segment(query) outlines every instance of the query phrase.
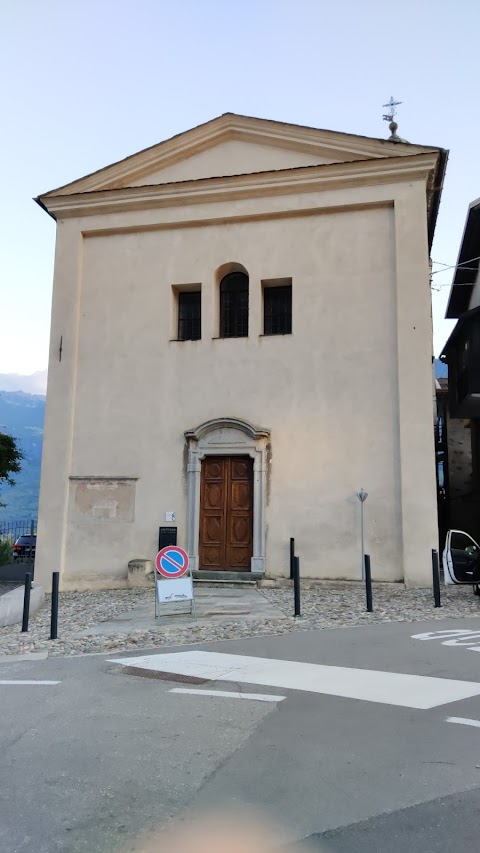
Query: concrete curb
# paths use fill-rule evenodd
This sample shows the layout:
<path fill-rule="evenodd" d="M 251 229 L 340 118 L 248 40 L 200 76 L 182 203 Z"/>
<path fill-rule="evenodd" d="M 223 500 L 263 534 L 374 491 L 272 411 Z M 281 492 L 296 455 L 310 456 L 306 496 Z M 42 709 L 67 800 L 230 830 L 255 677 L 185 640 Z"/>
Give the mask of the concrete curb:
<path fill-rule="evenodd" d="M 21 661 L 25 661 L 46 660 L 48 657 L 48 651 L 39 651 L 37 652 L 30 652 L 8 655 L 4 655 L 0 656 L 0 664 L 8 663 L 12 663 Z"/>
<path fill-rule="evenodd" d="M 24 587 L 21 586 L 1 596 L 0 597 L 0 627 L 3 627 L 21 622 L 23 613 Z M 34 615 L 39 609 L 44 602 L 45 594 L 44 586 L 32 586 L 30 601 L 30 616 Z"/>

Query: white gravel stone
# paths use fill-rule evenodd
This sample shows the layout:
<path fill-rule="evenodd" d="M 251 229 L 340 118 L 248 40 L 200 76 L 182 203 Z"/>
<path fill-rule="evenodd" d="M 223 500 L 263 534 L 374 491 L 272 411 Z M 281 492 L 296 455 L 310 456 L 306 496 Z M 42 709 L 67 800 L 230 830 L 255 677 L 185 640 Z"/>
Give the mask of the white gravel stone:
<path fill-rule="evenodd" d="M 199 621 L 196 625 L 162 624 L 149 630 L 130 629 L 127 633 L 77 636 L 97 624 L 114 618 L 138 605 L 152 603 L 152 590 L 136 589 L 60 594 L 58 630 L 59 640 L 49 641 L 50 620 L 49 597 L 40 611 L 31 619 L 29 633 L 21 634 L 20 625 L 0 628 L 0 654 L 6 655 L 45 650 L 52 655 L 70 655 L 166 645 L 187 644 L 283 633 L 292 631 L 355 626 L 398 621 L 412 622 L 420 620 L 480 616 L 480 597 L 474 596 L 470 587 L 442 588 L 442 607 L 435 610 L 431 590 L 406 590 L 399 586 L 374 587 L 373 594 L 374 613 L 368 614 L 365 608 L 365 593 L 361 586 L 347 584 L 338 584 L 333 588 L 321 586 L 302 590 L 302 619 L 293 619 L 293 590 L 289 588 L 274 589 L 263 588 L 261 594 L 284 614 L 283 618 L 261 618 L 247 621 L 237 617 L 221 622 Z"/>

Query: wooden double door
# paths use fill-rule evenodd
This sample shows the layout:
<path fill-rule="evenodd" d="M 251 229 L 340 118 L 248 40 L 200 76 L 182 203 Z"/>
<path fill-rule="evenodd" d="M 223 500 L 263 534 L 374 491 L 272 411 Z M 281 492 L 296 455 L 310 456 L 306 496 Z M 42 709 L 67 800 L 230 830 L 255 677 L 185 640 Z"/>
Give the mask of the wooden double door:
<path fill-rule="evenodd" d="M 236 456 L 207 457 L 202 461 L 201 482 L 199 562 L 200 568 L 208 570 L 229 571 L 250 571 L 253 548 L 253 461 L 250 457 Z"/>

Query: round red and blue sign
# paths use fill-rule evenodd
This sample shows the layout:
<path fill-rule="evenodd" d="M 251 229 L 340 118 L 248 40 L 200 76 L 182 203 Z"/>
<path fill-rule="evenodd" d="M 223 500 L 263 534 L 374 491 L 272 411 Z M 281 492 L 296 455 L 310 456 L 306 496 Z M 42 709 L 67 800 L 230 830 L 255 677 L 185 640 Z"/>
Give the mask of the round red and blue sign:
<path fill-rule="evenodd" d="M 187 554 L 181 547 L 171 545 L 165 547 L 159 551 L 155 559 L 155 564 L 157 572 L 165 578 L 172 579 L 176 579 L 181 577 L 188 571 L 189 565 L 189 559 Z"/>

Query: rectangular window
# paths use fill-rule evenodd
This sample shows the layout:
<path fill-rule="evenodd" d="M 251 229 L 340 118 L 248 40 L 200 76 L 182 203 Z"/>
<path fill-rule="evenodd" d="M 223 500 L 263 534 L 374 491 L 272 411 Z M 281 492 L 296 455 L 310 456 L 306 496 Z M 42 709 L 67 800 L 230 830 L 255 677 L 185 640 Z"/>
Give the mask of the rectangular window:
<path fill-rule="evenodd" d="M 264 335 L 279 335 L 290 334 L 292 331 L 292 284 L 287 284 L 276 286 L 266 286 L 264 281 L 263 297 L 264 301 Z"/>
<path fill-rule="evenodd" d="M 178 340 L 197 340 L 201 338 L 201 291 L 194 291 L 178 292 Z"/>

